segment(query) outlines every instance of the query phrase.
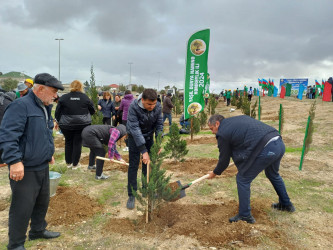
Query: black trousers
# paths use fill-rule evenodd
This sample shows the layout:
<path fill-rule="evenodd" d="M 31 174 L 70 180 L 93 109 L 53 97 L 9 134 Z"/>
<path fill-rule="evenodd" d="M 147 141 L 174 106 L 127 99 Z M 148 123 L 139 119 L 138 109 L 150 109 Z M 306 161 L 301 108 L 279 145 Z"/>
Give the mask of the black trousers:
<path fill-rule="evenodd" d="M 105 125 L 111 125 L 111 119 L 109 116 L 109 118 L 107 117 L 103 117 L 102 123 Z"/>
<path fill-rule="evenodd" d="M 250 101 L 251 103 L 252 95 L 248 95 L 248 101 Z"/>
<path fill-rule="evenodd" d="M 83 129 L 74 130 L 70 130 L 61 128 L 62 133 L 64 134 L 65 140 L 65 158 L 66 164 L 73 164 L 73 166 L 79 165 L 78 164 L 80 159 L 82 147 L 82 140 L 81 133 Z"/>
<path fill-rule="evenodd" d="M 25 171 L 23 180 L 17 182 L 11 179 L 10 180 L 10 184 L 12 192 L 12 199 L 9 214 L 9 243 L 7 247 L 9 249 L 13 249 L 19 246 L 24 246 L 26 237 L 26 233 L 30 219 L 31 219 L 31 229 L 28 234 L 32 236 L 44 231 L 47 225 L 45 218 L 48 209 L 50 192 L 49 189 L 49 168 L 38 171 Z"/>
<path fill-rule="evenodd" d="M 230 99 L 231 98 L 227 99 L 227 106 L 231 105 L 230 104 Z"/>
<path fill-rule="evenodd" d="M 124 140 L 127 148 L 128 146 L 129 148 L 128 144 L 128 138 L 127 136 Z M 127 120 L 122 120 L 122 123 L 125 127 L 127 124 Z"/>
<path fill-rule="evenodd" d="M 117 116 L 116 114 L 116 120 L 115 118 L 113 126 L 117 127 L 118 124 L 122 124 L 122 117 L 121 116 Z"/>
<path fill-rule="evenodd" d="M 104 161 L 102 160 L 96 160 L 96 156 L 105 157 L 105 153 L 106 153 L 104 148 L 90 148 L 89 161 L 89 166 L 91 166 L 95 165 L 95 159 L 96 161 L 96 176 L 100 176 L 101 175 L 103 171 Z"/>
<path fill-rule="evenodd" d="M 139 166 L 140 160 L 140 154 L 141 154 L 136 145 L 133 137 L 129 135 L 128 137 L 129 157 L 128 179 L 128 196 L 132 196 L 132 187 L 136 192 L 137 188 L 137 174 Z M 153 138 L 148 138 L 150 139 L 144 138 L 146 139 L 146 143 L 145 145 L 149 153 L 150 153 L 151 146 L 153 145 Z M 146 176 L 147 172 L 147 165 L 143 163 L 142 164 L 142 172 L 143 176 Z"/>

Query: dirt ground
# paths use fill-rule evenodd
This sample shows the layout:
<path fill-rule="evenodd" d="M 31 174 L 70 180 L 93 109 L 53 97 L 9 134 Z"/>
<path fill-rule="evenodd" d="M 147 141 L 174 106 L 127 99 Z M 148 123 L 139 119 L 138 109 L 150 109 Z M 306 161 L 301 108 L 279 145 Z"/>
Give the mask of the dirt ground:
<path fill-rule="evenodd" d="M 49 241 L 37 241 L 29 242 L 27 249 L 241 249 L 330 249 L 333 244 L 333 234 L 331 224 L 333 217 L 333 192 L 332 188 L 333 184 L 333 104 L 318 101 L 315 122 L 315 131 L 310 152 L 306 155 L 303 166 L 303 170 L 299 172 L 300 155 L 308 112 L 312 101 L 308 100 L 300 101 L 294 98 L 283 99 L 266 97 L 261 99 L 262 107 L 262 121 L 278 129 L 278 110 L 281 102 L 285 111 L 285 123 L 282 136 L 286 146 L 286 153 L 282 160 L 280 171 L 297 211 L 292 214 L 272 211 L 269 205 L 277 199 L 269 181 L 262 175 L 253 182 L 251 202 L 252 212 L 256 220 L 256 224 L 248 224 L 244 222 L 229 223 L 227 219 L 237 213 L 238 204 L 235 184 L 236 166 L 231 166 L 217 179 L 210 181 L 204 181 L 189 190 L 186 197 L 178 201 L 166 203 L 153 216 L 153 220 L 146 225 L 144 212 L 137 209 L 126 210 L 127 193 L 126 189 L 127 177 L 127 167 L 109 162 L 104 163 L 104 171 L 112 177 L 102 183 L 93 179 L 94 174 L 87 170 L 88 160 L 87 153 L 83 154 L 80 163 L 84 166 L 79 170 L 71 170 L 64 175 L 66 186 L 59 186 L 56 195 L 51 198 L 47 218 L 49 229 L 62 232 L 62 237 Z M 218 158 L 188 158 L 183 162 L 175 162 L 171 160 L 165 160 L 162 166 L 169 173 L 173 174 L 173 180 L 191 180 L 205 174 L 216 166 Z M 10 201 L 10 192 L 7 168 L 0 168 L 0 175 L 0 242 L 3 249 L 7 241 L 8 216 Z M 193 142 L 186 138 L 189 148 L 202 144 L 208 147 L 216 148 L 216 139 L 212 134 L 196 135 Z M 228 117 L 242 114 L 239 110 L 231 112 L 221 101 L 216 111 Z M 62 135 L 57 135 L 55 143 L 58 152 L 64 151 L 64 141 Z M 120 150 L 124 159 L 128 162 L 128 154 Z"/>

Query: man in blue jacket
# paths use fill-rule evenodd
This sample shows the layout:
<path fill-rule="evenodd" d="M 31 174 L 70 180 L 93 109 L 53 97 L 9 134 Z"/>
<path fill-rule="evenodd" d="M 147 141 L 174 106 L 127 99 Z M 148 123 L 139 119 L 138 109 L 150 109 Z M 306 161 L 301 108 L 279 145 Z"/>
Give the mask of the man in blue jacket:
<path fill-rule="evenodd" d="M 59 237 L 61 233 L 46 230 L 47 225 L 45 218 L 49 203 L 49 163 L 54 163 L 53 152 L 54 154 L 54 146 L 52 134 L 53 124 L 53 120 L 51 116 L 51 104 L 56 97 L 58 89 L 64 89 L 61 83 L 54 77 L 46 73 L 35 75 L 33 91 L 29 91 L 28 95 L 17 100 L 11 103 L 8 107 L 3 118 L 0 129 L 0 149 L 2 152 L 2 159 L 9 165 L 9 176 L 12 193 L 12 197 L 9 215 L 9 240 L 8 249 L 25 249 L 24 246 L 29 221 L 31 220 L 29 235 L 30 240 L 41 238 L 52 238 Z"/>
<path fill-rule="evenodd" d="M 142 154 L 142 172 L 144 176 L 146 176 L 147 170 L 147 164 L 150 160 L 149 154 L 152 144 L 153 146 L 154 132 L 156 136 L 163 131 L 163 122 L 161 112 L 161 106 L 159 102 L 157 102 L 157 94 L 155 90 L 151 89 L 145 89 L 142 94 L 142 96 L 132 102 L 128 111 L 127 124 L 129 155 L 128 182 L 128 194 L 129 198 L 127 202 L 127 208 L 132 210 L 135 206 L 135 198 L 132 193 L 132 187 L 136 192 L 137 188 L 137 175 L 140 159 L 140 154 Z"/>
<path fill-rule="evenodd" d="M 236 178 L 239 198 L 239 213 L 235 216 L 229 219 L 230 222 L 236 222 L 242 220 L 251 223 L 255 223 L 255 220 L 251 213 L 250 202 L 250 187 L 251 183 L 262 170 L 265 170 L 266 177 L 269 179 L 279 197 L 279 202 L 272 204 L 272 208 L 283 211 L 294 212 L 295 209 L 288 196 L 284 182 L 282 178 L 279 174 L 279 169 L 280 163 L 285 151 L 285 146 L 280 135 L 276 129 L 246 115 L 233 117 L 224 119 L 222 115 L 217 114 L 210 117 L 208 123 L 209 127 L 216 136 L 220 153 L 218 163 L 215 169 L 209 173 L 209 179 L 213 178 L 217 175 L 221 175 L 224 170 L 228 167 L 231 156 L 238 170 Z"/>

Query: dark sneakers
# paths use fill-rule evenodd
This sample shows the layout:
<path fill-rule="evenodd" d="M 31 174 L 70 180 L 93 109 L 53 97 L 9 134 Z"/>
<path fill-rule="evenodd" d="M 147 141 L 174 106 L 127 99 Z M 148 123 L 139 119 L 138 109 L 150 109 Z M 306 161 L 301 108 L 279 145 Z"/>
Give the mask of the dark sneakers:
<path fill-rule="evenodd" d="M 253 216 L 251 215 L 246 217 L 242 216 L 241 217 L 238 213 L 236 216 L 229 218 L 229 222 L 231 223 L 234 222 L 238 222 L 240 220 L 244 221 L 248 223 L 253 224 L 256 222 Z"/>
<path fill-rule="evenodd" d="M 135 205 L 135 197 L 133 196 L 129 196 L 126 207 L 128 207 L 126 208 L 131 210 L 134 209 Z"/>
<path fill-rule="evenodd" d="M 96 170 L 96 166 L 94 165 L 92 166 L 88 166 L 87 169 L 90 170 Z"/>
<path fill-rule="evenodd" d="M 56 238 L 60 236 L 60 233 L 58 232 L 52 232 L 45 229 L 43 232 L 36 234 L 32 234 L 30 235 L 29 233 L 29 240 L 33 240 L 40 239 L 40 238 L 47 239 Z"/>
<path fill-rule="evenodd" d="M 296 210 L 292 203 L 289 205 L 284 205 L 280 203 L 273 203 L 271 206 L 272 208 L 277 210 L 291 212 L 295 212 Z"/>

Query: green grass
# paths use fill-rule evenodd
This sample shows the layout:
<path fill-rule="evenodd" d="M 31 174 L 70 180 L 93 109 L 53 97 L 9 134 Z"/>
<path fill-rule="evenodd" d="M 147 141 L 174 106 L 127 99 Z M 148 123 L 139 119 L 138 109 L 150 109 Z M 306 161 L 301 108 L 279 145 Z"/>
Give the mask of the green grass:
<path fill-rule="evenodd" d="M 57 152 L 54 154 L 54 158 L 56 162 L 65 160 L 65 152 Z"/>
<path fill-rule="evenodd" d="M 202 195 L 204 196 L 212 194 L 214 192 L 214 188 L 211 183 L 206 182 L 204 183 L 203 183 L 196 188 L 196 192 L 198 195 Z"/>
<path fill-rule="evenodd" d="M 115 207 L 121 204 L 121 202 L 119 201 L 113 201 L 115 202 L 111 202 L 111 206 Z"/>
<path fill-rule="evenodd" d="M 111 188 L 107 188 L 107 189 L 102 191 L 101 194 L 98 199 L 98 203 L 102 205 L 103 205 L 111 198 L 115 195 L 115 193 Z"/>
<path fill-rule="evenodd" d="M 332 193 L 332 188 L 322 188 L 325 184 L 324 182 L 310 179 L 296 180 L 289 180 L 285 179 L 285 181 L 288 193 L 296 203 L 298 203 L 298 211 L 306 210 L 310 208 L 319 211 L 324 211 L 329 213 L 333 213 L 333 199 L 329 199 Z M 306 199 L 303 198 L 306 197 Z"/>
<path fill-rule="evenodd" d="M 198 145 L 188 145 L 189 152 L 188 153 L 186 156 L 186 157 L 193 158 L 218 158 L 219 154 L 219 150 L 215 144 L 200 144 Z"/>
<path fill-rule="evenodd" d="M 285 150 L 286 153 L 297 152 L 302 152 L 302 147 L 292 148 L 294 147 L 286 147 Z"/>

